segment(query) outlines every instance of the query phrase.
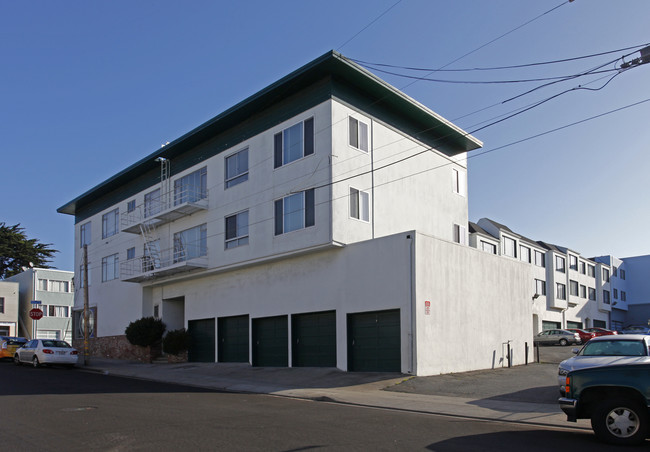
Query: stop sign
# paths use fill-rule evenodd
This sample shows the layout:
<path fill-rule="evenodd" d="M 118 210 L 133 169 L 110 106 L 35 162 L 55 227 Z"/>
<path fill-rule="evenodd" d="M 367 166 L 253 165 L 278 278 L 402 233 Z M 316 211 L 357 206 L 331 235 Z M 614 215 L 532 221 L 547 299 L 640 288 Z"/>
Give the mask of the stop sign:
<path fill-rule="evenodd" d="M 29 317 L 34 320 L 38 320 L 42 318 L 43 316 L 43 311 L 37 308 L 34 308 L 29 311 Z"/>

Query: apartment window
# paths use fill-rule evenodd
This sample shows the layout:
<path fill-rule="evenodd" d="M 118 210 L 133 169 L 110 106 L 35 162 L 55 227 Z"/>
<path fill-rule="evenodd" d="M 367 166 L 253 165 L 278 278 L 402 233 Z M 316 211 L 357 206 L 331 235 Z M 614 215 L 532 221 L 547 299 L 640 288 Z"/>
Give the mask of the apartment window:
<path fill-rule="evenodd" d="M 581 298 L 586 299 L 587 297 L 587 290 L 585 285 L 580 285 L 580 296 Z"/>
<path fill-rule="evenodd" d="M 225 218 L 225 248 L 227 249 L 234 248 L 241 245 L 245 245 L 249 243 L 249 233 L 248 229 L 249 219 L 249 212 L 247 210 Z"/>
<path fill-rule="evenodd" d="M 350 187 L 350 217 L 364 221 L 369 221 L 369 193 Z"/>
<path fill-rule="evenodd" d="M 612 276 L 617 277 L 618 272 L 618 268 L 615 266 L 613 266 L 612 269 Z"/>
<path fill-rule="evenodd" d="M 128 248 L 126 253 L 127 255 L 127 260 L 130 260 L 135 258 L 135 247 L 130 247 L 132 248 Z"/>
<path fill-rule="evenodd" d="M 618 291 L 615 287 L 613 290 L 613 297 L 616 301 L 618 298 Z"/>
<path fill-rule="evenodd" d="M 118 278 L 119 274 L 119 254 L 113 254 L 113 255 L 102 258 L 102 282 L 114 280 Z"/>
<path fill-rule="evenodd" d="M 174 205 L 177 205 L 189 202 L 195 202 L 207 197 L 207 168 L 204 167 L 174 181 Z"/>
<path fill-rule="evenodd" d="M 571 255 L 569 255 L 570 270 L 578 271 L 578 260 L 577 256 Z"/>
<path fill-rule="evenodd" d="M 588 265 L 587 268 L 588 272 L 588 276 L 595 277 L 595 266 L 593 265 Z"/>
<path fill-rule="evenodd" d="M 61 306 L 49 305 L 47 311 L 47 315 L 50 317 L 69 317 L 69 307 L 67 306 Z M 45 309 L 42 310 L 45 312 Z"/>
<path fill-rule="evenodd" d="M 248 180 L 248 148 L 247 148 L 225 158 L 225 187 L 228 188 Z"/>
<path fill-rule="evenodd" d="M 580 273 L 584 275 L 585 273 L 586 275 L 586 263 L 581 261 L 580 264 Z"/>
<path fill-rule="evenodd" d="M 606 290 L 603 290 L 603 301 L 605 304 L 609 304 L 611 303 L 610 296 L 610 292 Z"/>
<path fill-rule="evenodd" d="M 525 262 L 530 263 L 531 261 L 531 249 L 528 247 L 521 245 L 520 246 L 520 259 Z"/>
<path fill-rule="evenodd" d="M 542 280 L 536 279 L 535 280 L 535 294 L 542 295 L 546 296 L 546 282 Z"/>
<path fill-rule="evenodd" d="M 566 272 L 565 265 L 566 261 L 564 257 L 559 256 L 555 256 L 555 265 L 556 271 L 558 271 L 564 273 Z"/>
<path fill-rule="evenodd" d="M 560 283 L 556 283 L 556 290 L 557 298 L 561 300 L 566 300 L 566 287 L 564 284 Z"/>
<path fill-rule="evenodd" d="M 517 257 L 516 254 L 516 241 L 513 239 L 508 237 L 504 237 L 503 239 L 504 243 L 504 254 L 507 256 L 513 257 Z"/>
<path fill-rule="evenodd" d="M 78 287 L 83 289 L 84 285 L 84 268 L 83 264 L 79 266 L 79 282 Z M 89 266 L 88 271 L 88 282 L 90 286 L 91 280 L 91 269 Z"/>
<path fill-rule="evenodd" d="M 576 296 L 576 298 L 579 294 L 579 285 L 577 281 L 571 280 L 570 281 L 570 295 L 572 296 Z"/>
<path fill-rule="evenodd" d="M 48 291 L 48 280 L 46 279 L 38 279 L 38 284 L 37 286 L 39 291 Z"/>
<path fill-rule="evenodd" d="M 4 297 L 0 297 L 0 313 L 5 313 L 5 299 Z"/>
<path fill-rule="evenodd" d="M 625 291 L 621 291 L 621 301 L 626 301 L 626 293 Z"/>
<path fill-rule="evenodd" d="M 70 282 L 66 281 L 51 280 L 50 282 L 49 280 L 49 290 L 53 292 L 60 292 L 65 293 L 69 292 L 69 283 Z"/>
<path fill-rule="evenodd" d="M 454 223 L 453 228 L 453 241 L 462 245 L 466 245 L 466 236 L 467 236 L 465 227 Z"/>
<path fill-rule="evenodd" d="M 136 200 L 132 200 L 127 203 L 127 213 L 130 213 L 134 211 L 136 206 L 135 201 Z"/>
<path fill-rule="evenodd" d="M 207 255 L 207 224 L 203 224 L 174 234 L 174 256 L 173 260 L 175 263 L 197 258 L 203 256 Z"/>
<path fill-rule="evenodd" d="M 595 288 L 590 288 L 592 287 L 588 288 L 588 296 L 589 300 L 596 300 L 596 293 Z"/>
<path fill-rule="evenodd" d="M 310 189 L 305 191 L 291 195 L 275 201 L 275 236 L 315 225 L 315 208 L 314 189 Z"/>
<path fill-rule="evenodd" d="M 466 197 L 466 178 L 465 173 L 458 170 L 452 167 L 452 188 L 453 192 Z"/>
<path fill-rule="evenodd" d="M 545 267 L 545 255 L 544 253 L 537 250 L 535 250 L 534 253 L 535 265 L 542 267 Z"/>
<path fill-rule="evenodd" d="M 115 235 L 118 231 L 119 209 L 115 209 L 112 211 L 107 213 L 102 216 L 102 238 L 106 238 Z"/>
<path fill-rule="evenodd" d="M 350 146 L 354 147 L 363 151 L 368 152 L 369 148 L 368 143 L 369 143 L 368 136 L 368 126 L 367 124 L 352 117 L 349 117 L 349 142 Z"/>
<path fill-rule="evenodd" d="M 624 280 L 626 279 L 625 276 L 625 270 L 621 269 L 620 270 L 620 279 Z"/>
<path fill-rule="evenodd" d="M 80 228 L 80 248 L 83 248 L 84 245 L 89 245 L 91 242 L 91 222 L 87 222 L 87 223 L 81 225 Z"/>
<path fill-rule="evenodd" d="M 609 269 L 603 267 L 602 272 L 603 281 L 606 283 L 610 281 L 610 273 Z"/>
<path fill-rule="evenodd" d="M 162 211 L 161 194 L 160 188 L 158 188 L 144 195 L 144 214 L 145 218 L 146 218 L 159 213 Z"/>
<path fill-rule="evenodd" d="M 497 255 L 497 246 L 494 244 L 489 242 L 483 241 L 481 241 L 481 249 L 486 252 Z"/>
<path fill-rule="evenodd" d="M 313 117 L 289 127 L 274 135 L 274 169 L 314 153 L 314 122 Z"/>

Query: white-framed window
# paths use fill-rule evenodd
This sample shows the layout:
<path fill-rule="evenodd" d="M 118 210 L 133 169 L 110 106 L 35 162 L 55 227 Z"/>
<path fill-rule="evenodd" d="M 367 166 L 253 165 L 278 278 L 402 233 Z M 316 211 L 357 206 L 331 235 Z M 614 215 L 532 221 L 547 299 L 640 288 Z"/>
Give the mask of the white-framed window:
<path fill-rule="evenodd" d="M 620 270 L 620 279 L 624 280 L 626 279 L 625 270 L 621 269 Z"/>
<path fill-rule="evenodd" d="M 207 255 L 207 224 L 204 224 L 175 233 L 173 238 L 174 242 L 174 262 L 181 262 Z"/>
<path fill-rule="evenodd" d="M 578 271 L 578 260 L 577 256 L 571 255 L 569 255 L 569 260 L 570 270 Z"/>
<path fill-rule="evenodd" d="M 587 290 L 585 285 L 580 285 L 580 296 L 581 298 L 586 299 L 587 297 Z"/>
<path fill-rule="evenodd" d="M 287 196 L 274 202 L 275 220 L 275 235 L 279 235 L 293 231 L 309 227 L 315 225 L 315 206 L 314 189 L 308 189 L 308 190 Z"/>
<path fill-rule="evenodd" d="M 70 291 L 69 288 L 69 282 L 67 281 L 51 280 L 49 282 L 49 290 L 53 292 L 58 292 L 67 293 Z"/>
<path fill-rule="evenodd" d="M 4 297 L 0 297 L 0 313 L 5 313 L 5 299 Z"/>
<path fill-rule="evenodd" d="M 248 180 L 248 148 L 245 148 L 225 158 L 225 188 L 231 187 Z"/>
<path fill-rule="evenodd" d="M 369 220 L 369 193 L 350 187 L 350 217 L 360 220 L 368 222 Z"/>
<path fill-rule="evenodd" d="M 129 200 L 127 204 L 127 213 L 130 213 L 134 211 L 136 206 L 135 201 L 136 200 Z"/>
<path fill-rule="evenodd" d="M 174 181 L 174 206 L 189 202 L 195 202 L 207 197 L 207 167 L 203 167 Z"/>
<path fill-rule="evenodd" d="M 225 248 L 229 249 L 248 244 L 249 242 L 249 212 L 247 209 L 246 211 L 240 212 L 236 214 L 225 217 Z"/>
<path fill-rule="evenodd" d="M 46 279 L 38 279 L 38 290 L 43 291 L 48 291 L 48 280 Z"/>
<path fill-rule="evenodd" d="M 529 263 L 531 263 L 531 249 L 528 247 L 521 245 L 520 246 L 520 260 Z"/>
<path fill-rule="evenodd" d="M 609 304 L 611 303 L 610 296 L 610 292 L 607 290 L 603 290 L 603 301 L 605 304 Z"/>
<path fill-rule="evenodd" d="M 545 267 L 545 253 L 536 250 L 535 249 L 534 254 L 535 265 L 541 267 Z"/>
<path fill-rule="evenodd" d="M 616 301 L 618 298 L 618 289 L 614 288 L 613 291 L 613 297 Z"/>
<path fill-rule="evenodd" d="M 457 194 L 464 196 L 467 194 L 466 173 L 462 172 L 455 168 L 452 168 L 452 191 Z"/>
<path fill-rule="evenodd" d="M 504 255 L 516 258 L 517 256 L 516 246 L 516 242 L 514 239 L 507 237 L 503 236 L 503 243 L 504 245 L 503 249 Z"/>
<path fill-rule="evenodd" d="M 595 266 L 589 264 L 587 267 L 587 272 L 588 276 L 593 277 L 595 277 Z"/>
<path fill-rule="evenodd" d="M 580 273 L 584 275 L 586 274 L 586 263 L 582 261 L 580 263 Z"/>
<path fill-rule="evenodd" d="M 621 301 L 626 301 L 626 293 L 625 291 L 621 291 Z"/>
<path fill-rule="evenodd" d="M 593 300 L 592 301 L 596 300 L 596 293 L 595 288 L 588 287 L 588 296 L 589 300 Z"/>
<path fill-rule="evenodd" d="M 274 169 L 314 153 L 314 118 L 309 118 L 283 130 L 274 135 Z"/>
<path fill-rule="evenodd" d="M 47 308 L 47 315 L 50 317 L 69 317 L 69 308 L 68 306 L 64 306 L 48 305 Z M 45 309 L 42 310 L 45 312 Z"/>
<path fill-rule="evenodd" d="M 84 245 L 88 245 L 91 244 L 91 222 L 87 222 L 87 223 L 81 225 L 80 228 L 80 248 L 83 248 Z"/>
<path fill-rule="evenodd" d="M 467 231 L 466 227 L 457 224 L 453 224 L 453 241 L 462 245 L 466 245 L 467 243 Z"/>
<path fill-rule="evenodd" d="M 161 194 L 160 188 L 158 188 L 144 195 L 144 214 L 145 218 L 146 218 L 159 213 L 162 211 Z"/>
<path fill-rule="evenodd" d="M 106 238 L 117 234 L 119 230 L 119 207 L 107 213 L 102 216 L 102 238 Z"/>
<path fill-rule="evenodd" d="M 127 257 L 127 260 L 130 260 L 135 258 L 135 247 L 130 247 L 132 248 L 128 248 L 126 253 Z"/>
<path fill-rule="evenodd" d="M 603 280 L 605 283 L 610 281 L 610 272 L 608 268 L 603 268 L 602 270 L 602 274 Z"/>
<path fill-rule="evenodd" d="M 570 280 L 570 295 L 573 296 L 578 296 L 579 294 L 579 286 L 578 282 L 574 280 Z"/>
<path fill-rule="evenodd" d="M 556 283 L 556 295 L 559 300 L 566 300 L 566 285 L 565 285 L 561 283 Z"/>
<path fill-rule="evenodd" d="M 369 151 L 369 136 L 368 134 L 369 128 L 367 124 L 353 117 L 349 117 L 349 145 L 357 149 L 367 152 Z"/>
<path fill-rule="evenodd" d="M 119 254 L 113 254 L 113 255 L 102 258 L 102 282 L 114 280 L 119 277 Z"/>
<path fill-rule="evenodd" d="M 566 263 L 566 259 L 564 257 L 560 256 L 555 256 L 555 270 L 559 272 L 565 273 L 566 271 L 566 266 L 565 268 Z"/>
<path fill-rule="evenodd" d="M 612 276 L 617 277 L 618 275 L 618 268 L 615 266 L 613 266 L 612 269 Z"/>
<path fill-rule="evenodd" d="M 481 241 L 481 249 L 486 252 L 493 254 L 497 254 L 497 248 L 496 244 L 489 242 L 485 241 Z"/>
<path fill-rule="evenodd" d="M 539 295 L 546 295 L 546 282 L 543 280 L 535 279 L 535 293 Z"/>

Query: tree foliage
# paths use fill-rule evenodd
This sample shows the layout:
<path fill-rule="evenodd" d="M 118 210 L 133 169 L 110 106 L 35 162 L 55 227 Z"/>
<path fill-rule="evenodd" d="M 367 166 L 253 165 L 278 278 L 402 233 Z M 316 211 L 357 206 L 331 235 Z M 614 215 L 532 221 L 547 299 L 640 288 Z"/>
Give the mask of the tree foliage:
<path fill-rule="evenodd" d="M 25 233 L 25 229 L 18 224 L 11 226 L 7 226 L 4 222 L 0 222 L 0 279 L 4 279 L 19 273 L 23 271 L 22 267 L 52 268 L 48 263 L 58 250 L 51 248 L 52 244 L 44 244 L 39 242 L 38 239 L 29 239 Z"/>
<path fill-rule="evenodd" d="M 144 317 L 129 323 L 125 331 L 127 339 L 131 344 L 145 347 L 154 345 L 160 342 L 167 326 L 159 319 L 152 317 Z"/>

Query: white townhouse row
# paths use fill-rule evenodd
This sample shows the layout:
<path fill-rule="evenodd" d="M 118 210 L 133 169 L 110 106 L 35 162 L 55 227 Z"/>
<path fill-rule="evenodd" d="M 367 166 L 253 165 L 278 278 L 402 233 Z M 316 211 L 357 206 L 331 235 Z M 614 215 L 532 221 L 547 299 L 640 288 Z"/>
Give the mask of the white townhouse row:
<path fill-rule="evenodd" d="M 151 154 L 57 209 L 75 217 L 75 280 L 82 283 L 87 276 L 92 335 L 91 348 L 94 355 L 125 357 L 131 352 L 123 333 L 128 323 L 144 316 L 161 317 L 169 330 L 186 327 L 193 336 L 190 361 L 247 362 L 254 366 L 330 366 L 349 371 L 395 371 L 422 376 L 523 363 L 532 344 L 530 268 L 521 262 L 501 259 L 467 246 L 468 203 L 466 153 L 481 146 L 480 141 L 338 53 L 328 52 Z M 80 325 L 84 297 L 75 297 L 74 324 Z M 89 264 L 85 275 L 84 248 Z"/>

